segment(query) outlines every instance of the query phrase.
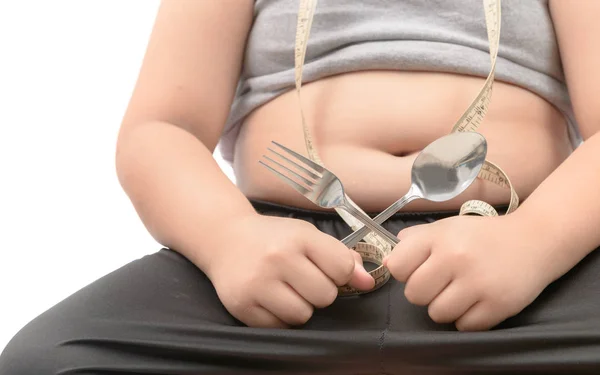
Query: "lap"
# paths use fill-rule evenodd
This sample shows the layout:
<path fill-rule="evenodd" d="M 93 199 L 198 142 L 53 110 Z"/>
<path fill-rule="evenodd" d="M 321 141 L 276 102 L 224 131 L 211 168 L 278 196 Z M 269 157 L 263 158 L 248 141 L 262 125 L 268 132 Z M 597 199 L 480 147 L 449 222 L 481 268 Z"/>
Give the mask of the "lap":
<path fill-rule="evenodd" d="M 0 357 L 0 375 L 51 374 L 252 374 L 256 373 L 307 374 L 488 374 L 514 373 L 573 374 L 596 373 L 600 366 L 600 252 L 595 251 L 562 278 L 549 286 L 534 302 L 518 315 L 487 332 L 457 332 L 451 324 L 441 325 L 430 321 L 426 308 L 412 305 L 404 298 L 402 284 L 392 280 L 379 290 L 359 297 L 338 298 L 330 307 L 316 310 L 312 319 L 302 327 L 286 330 L 257 329 L 246 327 L 230 315 L 222 305 L 209 279 L 189 261 L 174 251 L 164 249 L 129 264 L 96 281 L 50 309 L 23 328 L 9 344 Z M 321 218 L 317 226 L 340 238 L 348 228 Z M 402 226 L 418 223 L 420 219 L 410 222 L 390 221 L 385 225 L 397 232 Z"/>

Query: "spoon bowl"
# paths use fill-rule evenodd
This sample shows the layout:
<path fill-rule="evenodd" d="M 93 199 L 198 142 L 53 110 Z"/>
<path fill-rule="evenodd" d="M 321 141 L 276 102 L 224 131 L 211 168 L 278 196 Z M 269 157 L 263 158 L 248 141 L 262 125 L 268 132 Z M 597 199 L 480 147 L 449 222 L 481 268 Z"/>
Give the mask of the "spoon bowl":
<path fill-rule="evenodd" d="M 441 202 L 449 200 L 457 196 L 469 187 L 477 176 L 485 160 L 487 152 L 487 142 L 481 134 L 473 132 L 455 132 L 436 140 L 423 149 L 413 163 L 411 177 L 414 193 L 425 199 L 435 202 Z"/>

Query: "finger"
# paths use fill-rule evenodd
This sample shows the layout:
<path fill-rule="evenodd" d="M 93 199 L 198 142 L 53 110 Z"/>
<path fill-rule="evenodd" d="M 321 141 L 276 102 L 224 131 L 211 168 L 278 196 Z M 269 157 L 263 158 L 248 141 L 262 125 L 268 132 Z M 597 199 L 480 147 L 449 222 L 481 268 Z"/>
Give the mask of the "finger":
<path fill-rule="evenodd" d="M 506 318 L 501 309 L 493 308 L 492 304 L 483 302 L 480 301 L 467 310 L 455 323 L 457 329 L 461 331 L 477 331 L 488 330 L 499 323 Z"/>
<path fill-rule="evenodd" d="M 310 260 L 304 256 L 299 254 L 299 256 L 290 259 L 293 263 L 286 267 L 281 279 L 286 282 L 303 298 L 308 302 L 316 307 L 322 308 L 330 305 L 336 299 L 338 292 L 338 288 L 330 278 L 326 275 Z"/>
<path fill-rule="evenodd" d="M 363 261 L 361 256 L 357 251 L 351 250 L 352 254 L 354 258 L 355 262 L 354 272 L 353 273 L 351 279 L 348 283 L 350 286 L 360 290 L 369 290 L 373 288 L 375 284 L 374 278 L 368 273 L 364 267 Z"/>
<path fill-rule="evenodd" d="M 395 247 L 390 255 L 384 259 L 384 265 L 387 267 L 394 278 L 401 282 L 406 282 L 415 270 L 428 259 L 431 253 L 431 242 L 428 236 L 424 235 L 419 235 L 417 236 L 411 236 L 402 241 Z"/>
<path fill-rule="evenodd" d="M 427 229 L 428 225 L 429 224 L 418 224 L 410 226 L 409 226 L 400 230 L 397 236 L 401 242 L 410 236 L 418 234 L 421 230 Z"/>
<path fill-rule="evenodd" d="M 316 233 L 312 232 L 304 237 L 306 241 L 305 246 L 306 255 L 318 268 L 338 286 L 346 285 L 352 278 L 355 266 L 355 261 L 351 251 L 338 240 L 331 236 L 321 232 Z"/>
<path fill-rule="evenodd" d="M 313 313 L 313 306 L 303 298 L 290 286 L 286 283 L 282 282 L 275 282 L 269 285 L 269 289 L 259 296 L 258 303 L 268 311 L 284 322 L 293 325 L 300 325 L 306 323 L 311 317 Z"/>
<path fill-rule="evenodd" d="M 455 321 L 460 317 L 477 302 L 477 296 L 473 291 L 474 289 L 458 280 L 453 280 L 450 283 L 429 305 L 428 310 L 429 315 L 434 322 L 439 323 L 450 323 Z"/>
<path fill-rule="evenodd" d="M 264 308 L 260 306 L 253 306 L 248 309 L 243 317 L 235 317 L 250 327 L 263 328 L 287 328 L 290 326 L 285 323 L 280 319 L 270 312 Z"/>
<path fill-rule="evenodd" d="M 423 306 L 427 305 L 451 283 L 452 279 L 452 272 L 451 268 L 440 260 L 442 257 L 431 256 L 415 270 L 407 280 L 405 288 L 405 295 L 408 301 L 414 304 Z"/>
<path fill-rule="evenodd" d="M 362 257 L 357 251 L 350 249 L 351 253 L 354 258 L 355 262 L 355 267 L 359 267 L 363 269 L 364 271 L 364 265 Z M 366 270 L 365 271 L 366 273 Z"/>

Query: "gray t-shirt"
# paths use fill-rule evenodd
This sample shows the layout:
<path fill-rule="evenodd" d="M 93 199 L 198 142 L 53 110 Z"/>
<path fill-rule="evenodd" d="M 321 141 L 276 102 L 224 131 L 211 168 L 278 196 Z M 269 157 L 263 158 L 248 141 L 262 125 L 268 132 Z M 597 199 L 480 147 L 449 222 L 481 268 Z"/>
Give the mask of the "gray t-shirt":
<path fill-rule="evenodd" d="M 318 0 L 307 50 L 303 82 L 308 82 L 332 75 L 354 71 L 374 69 L 381 70 L 429 71 L 449 72 L 486 77 L 490 69 L 490 56 L 482 0 Z M 548 0 L 502 0 L 501 37 L 495 79 L 523 87 L 537 94 L 559 109 L 568 120 L 571 140 L 575 147 L 580 140 L 564 78 L 557 42 L 548 6 Z M 247 43 L 242 74 L 220 144 L 220 150 L 225 160 L 232 163 L 236 138 L 243 118 L 256 108 L 283 93 L 294 88 L 294 45 L 299 0 L 256 0 L 254 21 Z"/>

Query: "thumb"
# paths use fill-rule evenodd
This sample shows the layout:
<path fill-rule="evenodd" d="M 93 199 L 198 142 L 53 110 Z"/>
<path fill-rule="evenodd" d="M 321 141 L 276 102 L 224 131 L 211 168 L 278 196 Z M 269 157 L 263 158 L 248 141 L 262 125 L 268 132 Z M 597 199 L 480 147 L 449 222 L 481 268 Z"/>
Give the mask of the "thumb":
<path fill-rule="evenodd" d="M 351 250 L 353 256 L 355 261 L 355 266 L 353 274 L 351 279 L 349 285 L 360 290 L 368 290 L 374 287 L 375 282 L 372 276 L 368 274 L 368 273 L 364 267 L 362 259 L 359 253 L 353 250 Z"/>

